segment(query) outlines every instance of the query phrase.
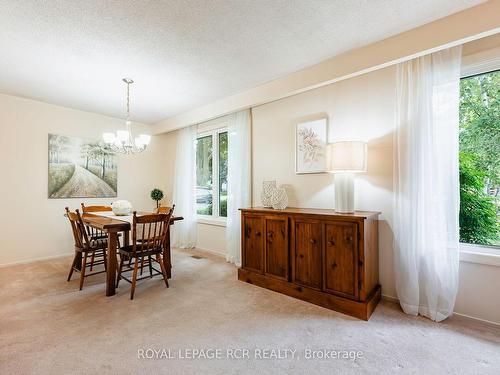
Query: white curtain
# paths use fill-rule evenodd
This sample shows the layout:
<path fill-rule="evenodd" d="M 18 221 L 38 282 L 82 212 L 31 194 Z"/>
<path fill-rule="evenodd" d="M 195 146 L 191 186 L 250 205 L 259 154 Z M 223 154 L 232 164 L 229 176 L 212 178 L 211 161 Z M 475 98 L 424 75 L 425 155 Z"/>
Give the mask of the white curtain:
<path fill-rule="evenodd" d="M 404 311 L 409 314 L 426 316 L 435 321 L 441 321 L 452 314 L 458 287 L 459 246 L 459 168 L 458 164 L 459 148 L 458 144 L 459 122 L 459 94 L 461 47 L 455 47 L 399 64 L 397 70 L 398 85 L 397 89 L 398 105 L 395 156 L 395 206 L 394 219 L 396 284 L 399 301 Z"/>
<path fill-rule="evenodd" d="M 226 260 L 241 267 L 241 224 L 239 208 L 251 206 L 251 115 L 250 110 L 245 110 L 229 115 L 228 128 L 228 188 L 227 221 L 226 234 L 228 246 Z"/>
<path fill-rule="evenodd" d="M 196 141 L 197 127 L 195 125 L 181 129 L 178 136 L 177 143 L 174 180 L 173 197 L 173 202 L 176 206 L 174 215 L 183 216 L 184 220 L 176 222 L 172 227 L 172 243 L 174 247 L 181 248 L 192 248 L 196 246 L 196 217 L 195 196 L 196 174 Z"/>

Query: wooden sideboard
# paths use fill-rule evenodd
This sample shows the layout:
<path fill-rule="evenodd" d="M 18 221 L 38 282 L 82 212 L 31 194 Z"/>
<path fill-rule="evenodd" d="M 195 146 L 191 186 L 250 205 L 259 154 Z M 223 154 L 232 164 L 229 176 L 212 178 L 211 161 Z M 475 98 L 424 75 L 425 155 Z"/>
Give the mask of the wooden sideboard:
<path fill-rule="evenodd" d="M 242 243 L 242 266 L 238 271 L 239 280 L 269 289 L 368 321 L 381 296 L 381 289 L 378 283 L 378 212 L 356 212 L 352 214 L 339 214 L 332 210 L 292 208 L 277 210 L 256 207 L 241 209 Z"/>

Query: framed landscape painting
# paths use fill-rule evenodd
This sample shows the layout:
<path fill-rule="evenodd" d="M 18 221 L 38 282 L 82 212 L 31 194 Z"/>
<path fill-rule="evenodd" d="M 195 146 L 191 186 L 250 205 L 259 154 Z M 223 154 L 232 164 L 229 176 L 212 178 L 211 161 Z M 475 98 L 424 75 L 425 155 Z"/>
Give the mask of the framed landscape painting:
<path fill-rule="evenodd" d="M 295 157 L 296 173 L 298 174 L 309 173 L 322 173 L 327 171 L 327 118 L 310 121 L 297 124 L 296 129 L 296 144 Z"/>
<path fill-rule="evenodd" d="M 117 163 L 115 154 L 98 142 L 79 138 L 60 135 L 48 134 L 48 198 L 104 198 L 117 196 Z"/>

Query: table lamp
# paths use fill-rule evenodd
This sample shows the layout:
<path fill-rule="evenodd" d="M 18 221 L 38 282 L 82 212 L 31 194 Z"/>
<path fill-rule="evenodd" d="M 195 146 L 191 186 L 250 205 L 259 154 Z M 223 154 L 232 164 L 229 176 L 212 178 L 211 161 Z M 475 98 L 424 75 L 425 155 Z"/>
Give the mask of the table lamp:
<path fill-rule="evenodd" d="M 329 172 L 335 174 L 335 211 L 341 213 L 354 213 L 354 173 L 366 172 L 367 166 L 367 143 L 359 141 L 344 141 L 342 142 L 335 142 L 329 145 Z"/>

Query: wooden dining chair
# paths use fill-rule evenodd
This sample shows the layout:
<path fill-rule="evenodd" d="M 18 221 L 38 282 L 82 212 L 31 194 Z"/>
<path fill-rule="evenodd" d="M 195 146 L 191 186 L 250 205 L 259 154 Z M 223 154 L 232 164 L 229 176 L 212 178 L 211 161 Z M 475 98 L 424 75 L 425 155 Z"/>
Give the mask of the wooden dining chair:
<path fill-rule="evenodd" d="M 147 278 L 151 278 L 156 275 L 162 275 L 167 288 L 169 287 L 168 280 L 162 257 L 163 252 L 168 231 L 174 208 L 172 207 L 168 213 L 156 214 L 152 214 L 137 216 L 137 212 L 133 211 L 132 236 L 132 245 L 120 247 L 120 263 L 116 286 L 122 278 L 131 284 L 131 291 L 130 298 L 133 299 L 137 281 Z M 149 276 L 137 278 L 139 262 L 143 263 L 143 259 L 149 270 Z M 132 271 L 132 278 L 130 279 L 124 276 L 123 272 Z M 133 260 L 133 267 L 126 265 L 125 260 Z M 154 267 L 153 262 L 158 263 L 160 267 L 160 270 Z"/>
<path fill-rule="evenodd" d="M 175 205 L 172 206 L 174 207 L 166 206 L 160 206 L 156 209 L 156 213 L 159 214 L 168 214 L 173 207 L 175 208 Z M 144 258 L 141 260 L 140 271 L 140 275 L 142 275 L 143 274 L 144 264 L 145 261 Z M 130 258 L 129 261 L 129 267 L 131 263 L 131 262 Z M 137 239 L 140 241 L 141 241 L 141 239 Z"/>
<path fill-rule="evenodd" d="M 103 212 L 107 212 L 112 211 L 112 207 L 110 206 L 92 205 L 94 206 L 85 206 L 83 202 L 81 203 L 82 213 Z M 91 240 L 107 239 L 107 233 L 95 228 L 87 226 L 85 228 L 90 239 Z M 94 258 L 92 255 L 90 262 L 90 271 L 92 271 L 94 264 Z M 119 232 L 117 241 L 119 242 L 121 234 Z M 118 248 L 121 246 L 118 242 Z"/>
<path fill-rule="evenodd" d="M 85 225 L 78 209 L 74 212 L 71 212 L 67 206 L 66 209 L 66 215 L 70 222 L 75 244 L 74 246 L 75 254 L 67 280 L 69 282 L 74 271 L 80 272 L 80 282 L 79 289 L 82 290 L 85 277 L 94 275 L 105 272 L 107 265 L 106 252 L 108 244 L 106 239 L 91 239 L 88 235 Z M 89 268 L 91 272 L 93 267 L 100 264 L 104 264 L 104 270 L 87 274 L 86 269 Z M 89 255 L 93 261 L 90 264 L 88 261 Z M 80 263 L 80 268 L 76 266 Z"/>
<path fill-rule="evenodd" d="M 165 206 L 160 206 L 156 209 L 156 213 L 161 214 L 168 214 L 172 208 L 173 207 Z"/>
<path fill-rule="evenodd" d="M 94 206 L 85 206 L 84 203 L 81 203 L 82 211 L 83 213 L 94 212 L 101 212 L 112 211 L 112 207 L 110 206 L 92 205 Z"/>

